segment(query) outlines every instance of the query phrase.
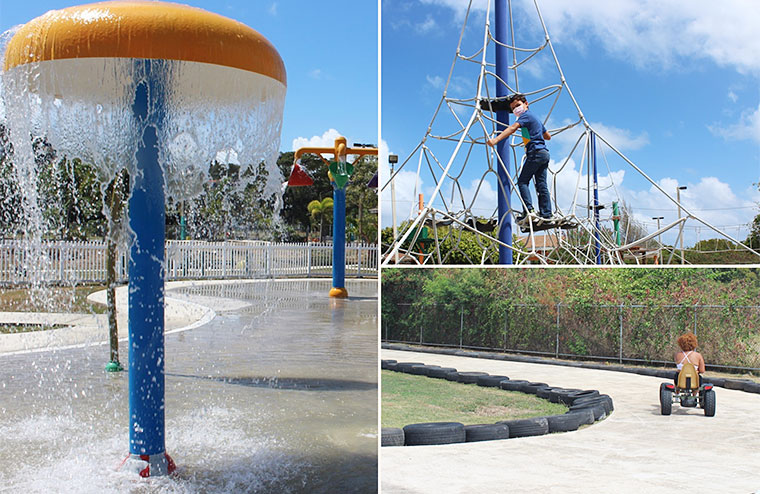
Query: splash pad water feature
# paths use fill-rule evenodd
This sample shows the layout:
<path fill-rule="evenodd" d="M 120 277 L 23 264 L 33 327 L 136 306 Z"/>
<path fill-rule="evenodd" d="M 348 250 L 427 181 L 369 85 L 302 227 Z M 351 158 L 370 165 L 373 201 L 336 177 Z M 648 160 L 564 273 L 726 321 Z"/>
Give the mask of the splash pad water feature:
<path fill-rule="evenodd" d="M 175 467 L 165 448 L 164 399 L 164 237 L 166 196 L 188 197 L 199 191 L 207 172 L 197 163 L 209 163 L 219 151 L 233 150 L 241 163 L 266 163 L 273 167 L 278 144 L 286 82 L 284 66 L 275 48 L 256 31 L 229 19 L 194 8 L 158 2 L 105 2 L 49 12 L 21 27 L 10 40 L 5 51 L 3 79 L 4 110 L 13 143 L 19 186 L 24 192 L 25 210 L 32 211 L 29 238 L 40 238 L 34 154 L 29 136 L 46 138 L 54 148 L 93 163 L 104 187 L 124 167 L 131 177 L 129 208 L 130 249 L 129 272 L 129 325 L 130 453 L 126 464 L 144 477 L 171 473 Z"/>
<path fill-rule="evenodd" d="M 377 479 L 377 281 L 346 280 L 351 299 L 332 299 L 325 296 L 331 285 L 330 279 L 272 280 L 182 282 L 167 284 L 167 327 L 174 327 L 173 299 L 212 306 L 217 315 L 210 323 L 184 331 L 166 331 L 166 443 L 178 466 L 174 475 L 144 479 L 118 468 L 127 436 L 127 374 L 107 374 L 102 370 L 102 344 L 0 356 L 0 492 L 51 493 L 194 493 L 320 493 L 376 491 Z"/>
<path fill-rule="evenodd" d="M 355 166 L 365 156 L 372 155 L 377 156 L 378 149 L 370 145 L 357 148 L 348 148 L 346 138 L 341 136 L 335 139 L 333 148 L 323 147 L 302 147 L 295 151 L 293 168 L 287 183 L 289 187 L 309 186 L 313 184 L 313 179 L 300 167 L 300 157 L 308 153 L 316 154 L 328 167 L 327 174 L 333 189 L 333 249 L 332 272 L 333 285 L 329 293 L 329 297 L 342 298 L 348 298 L 348 292 L 345 287 L 346 201 L 346 185 L 349 181 Z M 348 154 L 357 156 L 354 162 L 348 164 L 347 159 Z M 333 161 L 325 159 L 322 154 L 333 155 Z"/>

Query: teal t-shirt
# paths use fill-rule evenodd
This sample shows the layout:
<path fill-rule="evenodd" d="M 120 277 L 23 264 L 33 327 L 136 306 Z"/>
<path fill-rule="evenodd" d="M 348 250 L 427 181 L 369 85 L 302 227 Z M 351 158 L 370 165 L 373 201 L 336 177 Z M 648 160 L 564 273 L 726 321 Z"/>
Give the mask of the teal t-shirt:
<path fill-rule="evenodd" d="M 530 154 L 540 149 L 547 149 L 543 135 L 546 130 L 542 122 L 535 117 L 530 111 L 527 111 L 519 117 L 517 121 L 520 125 L 523 138 L 525 145 L 526 153 Z"/>

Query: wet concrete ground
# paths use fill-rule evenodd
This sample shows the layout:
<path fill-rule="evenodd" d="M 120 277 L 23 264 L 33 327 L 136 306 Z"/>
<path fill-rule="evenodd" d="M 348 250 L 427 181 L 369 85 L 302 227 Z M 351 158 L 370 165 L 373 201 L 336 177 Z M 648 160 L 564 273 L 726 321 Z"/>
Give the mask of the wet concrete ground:
<path fill-rule="evenodd" d="M 231 299 L 246 302 L 217 307 L 217 317 L 201 327 L 166 336 L 166 449 L 178 465 L 177 477 L 142 480 L 116 469 L 128 452 L 128 403 L 127 374 L 108 375 L 102 370 L 107 359 L 106 345 L 0 357 L 0 492 L 43 493 L 174 492 L 374 492 L 377 484 L 377 281 L 348 281 L 349 300 L 329 300 L 330 280 L 285 280 L 224 284 L 200 284 L 179 289 L 184 299 Z"/>

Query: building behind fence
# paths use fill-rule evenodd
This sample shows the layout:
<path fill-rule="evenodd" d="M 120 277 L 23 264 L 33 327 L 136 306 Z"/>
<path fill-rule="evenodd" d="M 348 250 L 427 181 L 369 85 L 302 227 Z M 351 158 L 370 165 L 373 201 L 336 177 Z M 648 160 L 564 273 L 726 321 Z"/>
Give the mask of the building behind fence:
<path fill-rule="evenodd" d="M 535 305 L 515 304 L 502 311 L 487 313 L 479 308 L 447 304 L 413 304 L 383 305 L 381 335 L 383 341 L 537 354 L 558 357 L 574 357 L 631 362 L 673 364 L 677 336 L 691 330 L 698 336 L 699 350 L 704 356 L 708 367 L 732 369 L 760 370 L 760 306 L 671 305 L 661 306 L 631 305 Z"/>
<path fill-rule="evenodd" d="M 276 243 L 244 241 L 212 242 L 171 240 L 166 242 L 166 280 L 193 279 L 215 279 L 330 276 L 332 269 L 332 243 Z M 0 241 L 0 285 L 15 285 L 35 282 L 72 284 L 77 283 L 104 282 L 106 273 L 106 244 L 101 241 L 73 242 L 45 242 L 37 244 L 14 240 Z M 376 276 L 378 267 L 377 245 L 368 244 L 346 244 L 346 277 Z M 116 267 L 117 279 L 125 282 L 127 278 L 127 250 L 123 248 L 118 251 Z"/>

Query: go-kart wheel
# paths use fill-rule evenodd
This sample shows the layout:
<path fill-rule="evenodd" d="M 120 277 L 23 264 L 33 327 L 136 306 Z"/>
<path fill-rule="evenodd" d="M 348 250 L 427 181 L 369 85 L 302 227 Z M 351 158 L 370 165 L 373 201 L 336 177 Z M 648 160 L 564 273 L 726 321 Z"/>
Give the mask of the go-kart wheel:
<path fill-rule="evenodd" d="M 672 391 L 666 388 L 663 383 L 660 388 L 660 395 L 661 415 L 670 415 L 672 410 Z"/>
<path fill-rule="evenodd" d="M 716 407 L 716 399 L 714 390 L 710 389 L 705 391 L 704 394 L 703 409 L 704 407 L 705 416 L 711 417 L 715 415 Z"/>

